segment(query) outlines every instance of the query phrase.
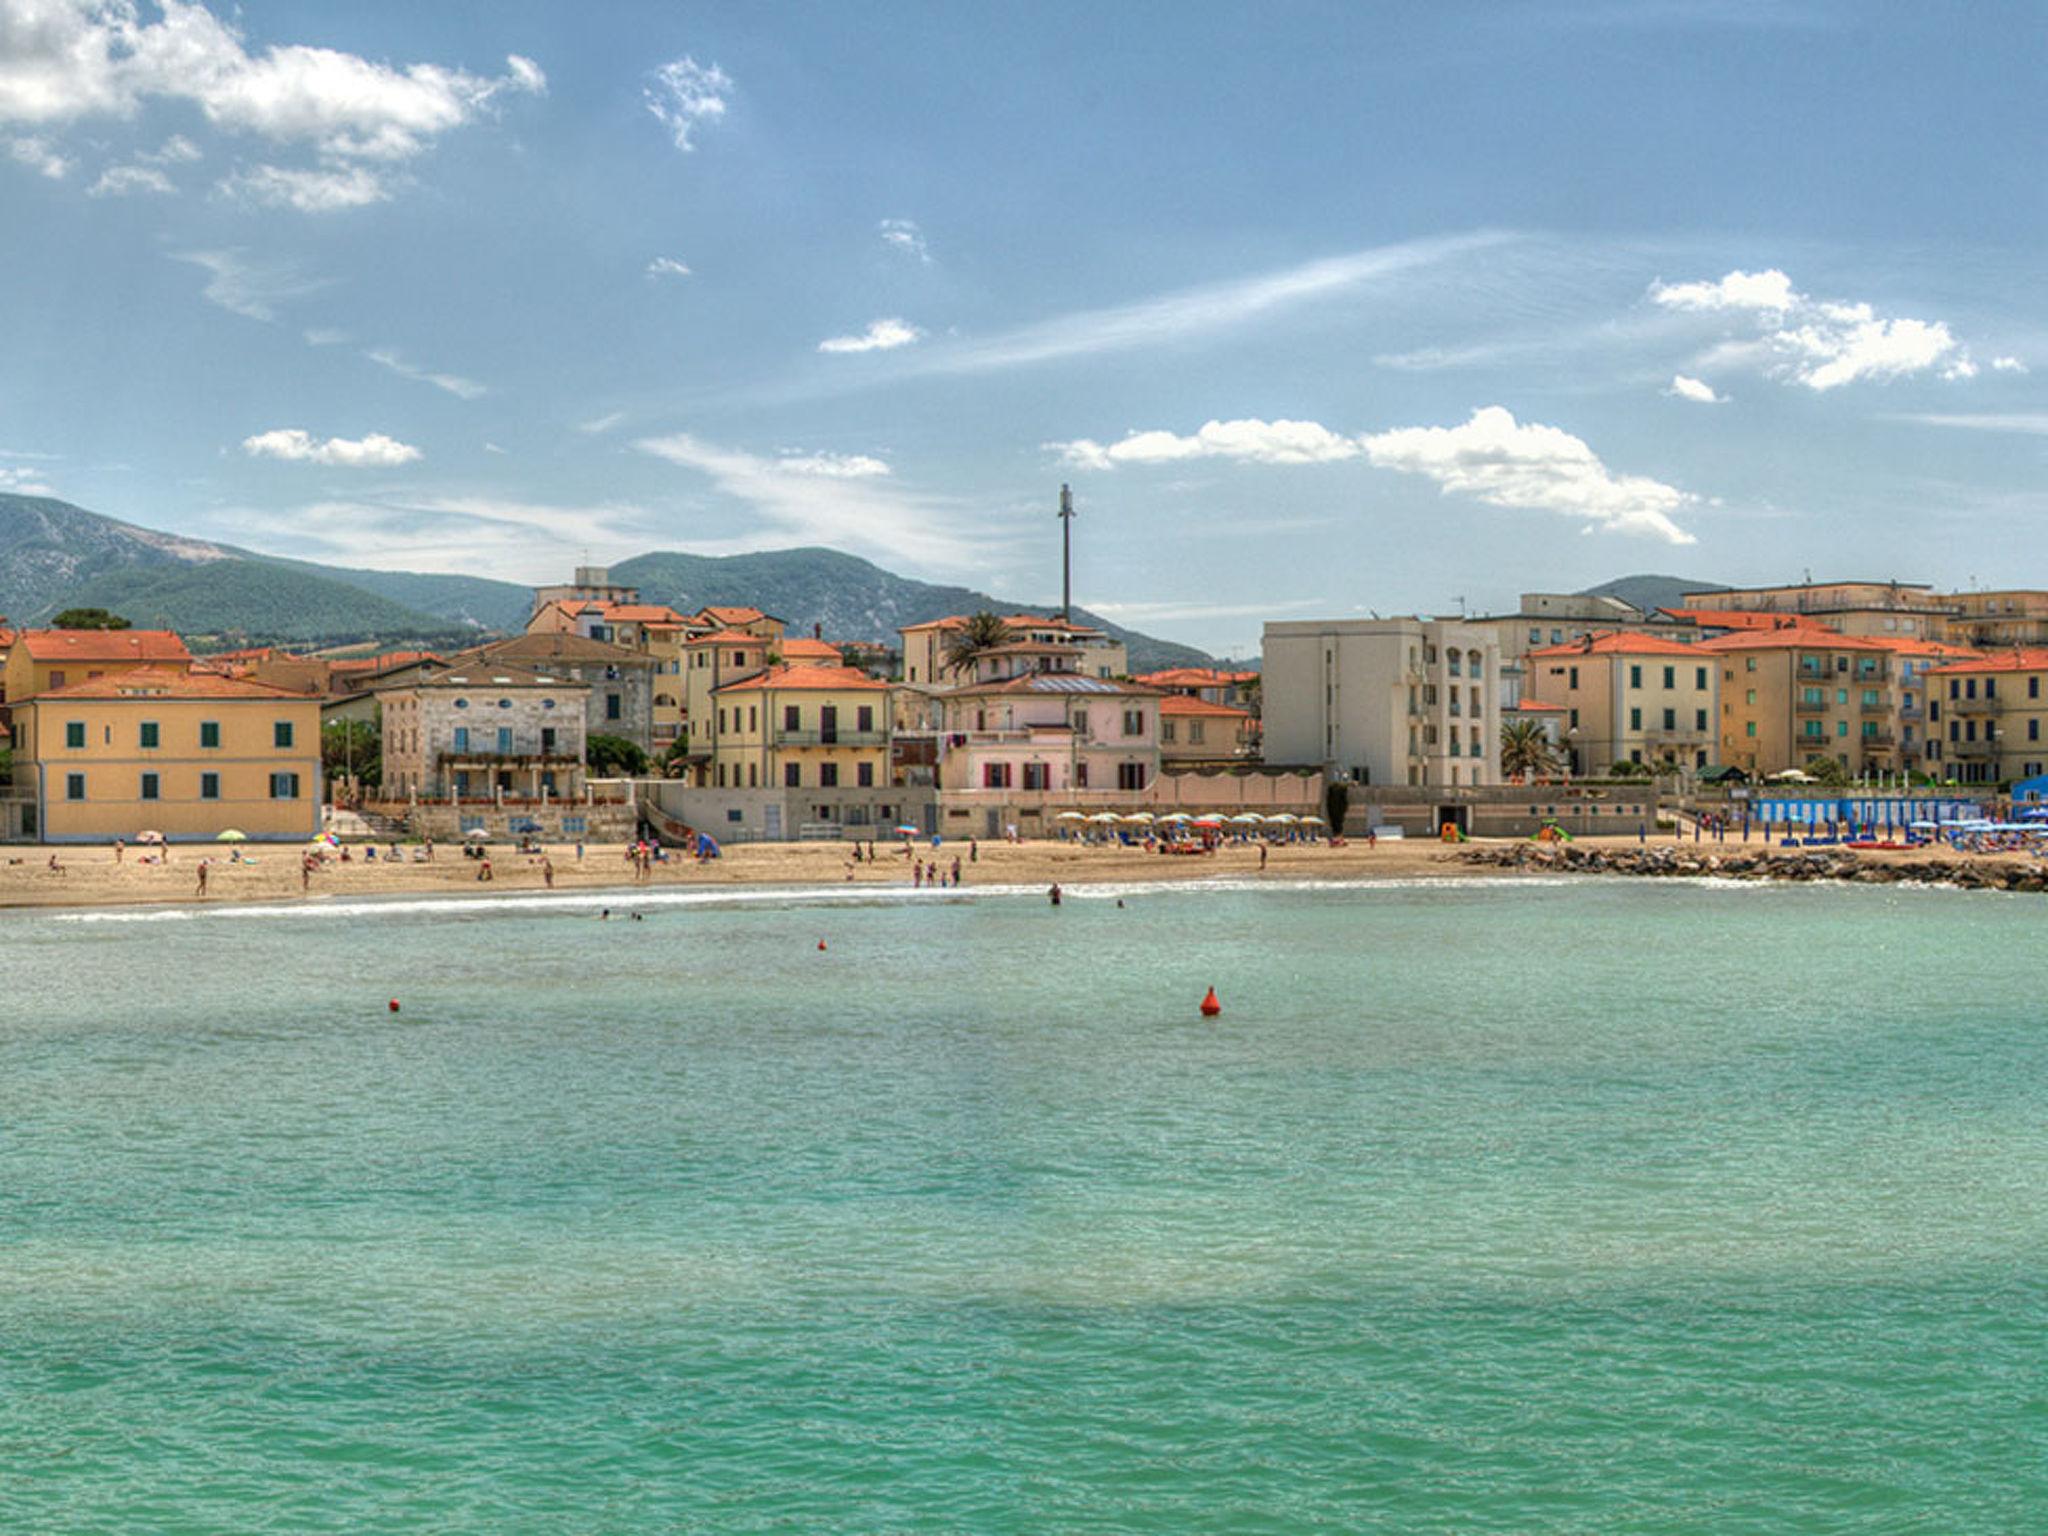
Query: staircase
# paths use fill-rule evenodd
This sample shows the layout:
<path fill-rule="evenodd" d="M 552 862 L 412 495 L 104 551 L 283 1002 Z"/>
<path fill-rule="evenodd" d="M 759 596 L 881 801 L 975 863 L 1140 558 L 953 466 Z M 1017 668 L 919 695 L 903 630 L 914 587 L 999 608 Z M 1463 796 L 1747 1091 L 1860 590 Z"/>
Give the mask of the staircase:
<path fill-rule="evenodd" d="M 338 807 L 329 809 L 327 828 L 344 840 L 390 842 L 404 840 L 411 835 L 406 819 L 374 811 L 357 811 Z"/>

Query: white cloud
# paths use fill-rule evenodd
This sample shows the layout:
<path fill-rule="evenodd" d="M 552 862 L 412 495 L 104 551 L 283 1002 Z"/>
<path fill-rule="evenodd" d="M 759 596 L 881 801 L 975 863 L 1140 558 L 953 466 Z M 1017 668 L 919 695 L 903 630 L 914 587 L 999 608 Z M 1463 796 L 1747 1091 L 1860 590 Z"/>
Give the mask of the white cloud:
<path fill-rule="evenodd" d="M 1676 398 L 1703 404 L 1725 403 L 1727 397 L 1717 393 L 1708 382 L 1682 374 L 1678 374 L 1673 377 L 1671 384 L 1665 393 Z"/>
<path fill-rule="evenodd" d="M 422 459 L 422 450 L 377 432 L 356 440 L 341 438 L 317 439 L 303 429 L 274 429 L 245 438 L 241 446 L 248 455 L 334 467 L 367 468 L 394 467 Z"/>
<path fill-rule="evenodd" d="M 667 128 L 677 149 L 688 153 L 695 148 L 691 138 L 700 125 L 719 122 L 726 114 L 734 82 L 715 64 L 702 67 L 691 57 L 686 56 L 663 65 L 654 72 L 654 83 L 645 89 L 643 95 L 648 111 Z"/>
<path fill-rule="evenodd" d="M 893 248 L 913 257 L 921 263 L 929 265 L 932 261 L 925 238 L 918 224 L 913 220 L 889 218 L 881 220 L 877 228 L 882 241 Z"/>
<path fill-rule="evenodd" d="M 830 453 L 785 453 L 776 460 L 778 467 L 793 473 L 831 479 L 857 479 L 887 476 L 892 472 L 887 463 L 875 457 L 864 455 L 842 455 Z"/>
<path fill-rule="evenodd" d="M 204 155 L 197 145 L 183 136 L 174 134 L 155 151 L 139 152 L 136 156 L 137 160 L 146 164 L 165 165 L 198 162 Z"/>
<path fill-rule="evenodd" d="M 982 549 L 957 532 L 965 510 L 950 501 L 901 488 L 890 477 L 874 475 L 822 475 L 781 458 L 765 457 L 709 443 L 690 434 L 680 433 L 635 443 L 644 452 L 707 476 L 720 491 L 748 505 L 759 526 L 756 549 L 791 540 L 864 550 L 890 560 L 906 560 L 923 567 L 958 567 Z"/>
<path fill-rule="evenodd" d="M 210 275 L 202 295 L 207 301 L 236 314 L 263 321 L 275 321 L 277 304 L 313 291 L 323 284 L 301 277 L 290 266 L 251 260 L 235 249 L 173 253 L 173 259 L 203 268 Z"/>
<path fill-rule="evenodd" d="M 404 378 L 426 383 L 465 400 L 478 398 L 489 392 L 487 385 L 459 376 L 427 370 L 409 362 L 391 348 L 366 350 L 363 355 L 369 360 Z"/>
<path fill-rule="evenodd" d="M 507 455 L 507 450 L 493 441 L 485 441 L 482 446 L 486 452 L 496 455 Z"/>
<path fill-rule="evenodd" d="M 1242 419 L 1229 421 L 1210 420 L 1191 435 L 1181 436 L 1162 430 L 1135 432 L 1108 446 L 1086 439 L 1046 445 L 1076 468 L 1107 469 L 1126 464 L 1155 464 L 1214 457 L 1247 463 L 1285 465 L 1336 462 L 1357 457 L 1362 451 L 1358 441 L 1310 421 Z"/>
<path fill-rule="evenodd" d="M 649 262 L 645 270 L 647 276 L 651 278 L 671 277 L 688 277 L 692 275 L 691 268 L 677 258 L 665 256 L 658 256 Z"/>
<path fill-rule="evenodd" d="M 49 179 L 60 180 L 68 175 L 72 164 L 57 149 L 49 138 L 41 136 L 16 136 L 7 141 L 8 155 L 16 162 Z"/>
<path fill-rule="evenodd" d="M 616 411 L 576 424 L 575 430 L 586 435 L 601 435 L 609 432 L 626 420 L 626 412 Z"/>
<path fill-rule="evenodd" d="M 218 183 L 218 190 L 224 195 L 261 206 L 290 208 L 305 213 L 335 212 L 389 200 L 392 191 L 384 174 L 363 165 L 335 165 L 302 170 L 265 164 L 238 171 Z"/>
<path fill-rule="evenodd" d="M 1990 366 L 1996 371 L 2026 374 L 2029 370 L 2027 366 L 2019 357 L 2008 355 L 2001 355 L 1992 358 Z"/>
<path fill-rule="evenodd" d="M 18 0 L 0 7 L 0 121 L 57 125 L 97 117 L 132 118 L 152 99 L 194 104 L 213 127 L 279 144 L 306 145 L 328 170 L 353 161 L 394 162 L 421 154 L 441 134 L 479 118 L 506 92 L 540 95 L 546 78 L 532 61 L 510 56 L 505 76 L 490 78 L 431 64 L 395 66 L 321 46 L 275 45 L 252 54 L 238 31 L 195 0 L 162 0 L 159 19 L 145 22 L 134 0 Z M 198 157 L 189 140 L 175 139 L 158 152 L 180 161 Z M 289 207 L 309 206 L 304 195 L 275 199 Z M 311 201 L 318 208 L 360 205 L 356 203 Z"/>
<path fill-rule="evenodd" d="M 325 328 L 317 327 L 303 330 L 303 338 L 307 345 L 318 347 L 334 345 L 345 343 L 349 338 L 346 332 L 336 328 Z"/>
<path fill-rule="evenodd" d="M 862 334 L 829 338 L 820 342 L 817 348 L 820 353 L 837 354 L 852 354 L 890 350 L 914 343 L 922 337 L 923 331 L 899 318 L 884 318 L 873 321 Z"/>
<path fill-rule="evenodd" d="M 1314 261 L 1254 277 L 1195 287 L 1125 305 L 1077 312 L 937 352 L 917 365 L 920 372 L 981 372 L 1053 361 L 1071 357 L 1168 345 L 1239 327 L 1255 320 L 1508 242 L 1513 237 L 1493 231 L 1399 244 Z"/>
<path fill-rule="evenodd" d="M 1793 290 L 1789 276 L 1776 268 L 1758 272 L 1731 271 L 1718 281 L 1699 281 L 1674 285 L 1654 283 L 1650 291 L 1654 302 L 1669 308 L 1696 311 L 1747 310 L 1784 313 L 1803 304 L 1806 300 Z"/>
<path fill-rule="evenodd" d="M 1771 269 L 1756 273 L 1733 271 L 1717 281 L 1652 285 L 1651 300 L 1669 309 L 1699 312 L 1725 312 L 1751 320 L 1759 330 L 1750 340 L 1723 341 L 1699 362 L 1719 366 L 1757 366 L 1773 376 L 1821 392 L 1859 381 L 1882 381 L 1933 370 L 1946 381 L 1968 380 L 1979 368 L 1945 323 L 1904 317 L 1881 317 L 1869 303 L 1814 299 L 1796 290 L 1784 272 Z"/>
<path fill-rule="evenodd" d="M 163 170 L 147 165 L 120 165 L 108 167 L 88 189 L 88 197 L 124 196 L 138 194 L 173 195 L 177 189 Z"/>
<path fill-rule="evenodd" d="M 1468 423 L 1452 428 L 1429 427 L 1398 429 L 1364 437 L 1362 443 L 1373 465 L 1435 479 L 1446 494 L 1464 495 L 1497 507 L 1552 511 L 1583 519 L 1589 529 L 1650 535 L 1680 545 L 1696 542 L 1672 517 L 1698 500 L 1696 496 L 1645 477 L 1612 474 L 1585 442 L 1553 426 L 1519 423 L 1506 408 L 1491 406 L 1476 410 Z"/>
<path fill-rule="evenodd" d="M 55 496 L 55 490 L 42 479 L 43 472 L 39 470 L 0 465 L 0 492 L 32 496 Z"/>
<path fill-rule="evenodd" d="M 1906 415 L 1892 418 L 1927 425 L 1967 430 L 2040 436 L 2048 436 L 2048 413 L 2012 412 L 2008 413 L 1958 414 L 1927 413 Z"/>

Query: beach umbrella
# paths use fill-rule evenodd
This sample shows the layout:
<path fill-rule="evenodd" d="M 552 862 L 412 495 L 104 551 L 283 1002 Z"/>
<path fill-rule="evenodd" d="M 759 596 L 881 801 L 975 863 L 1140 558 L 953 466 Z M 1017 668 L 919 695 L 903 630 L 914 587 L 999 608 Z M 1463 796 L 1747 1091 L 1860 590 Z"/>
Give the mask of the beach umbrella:
<path fill-rule="evenodd" d="M 1259 825 L 1265 820 L 1259 813 L 1244 812 L 1229 818 L 1230 824 L 1235 825 Z"/>
<path fill-rule="evenodd" d="M 1087 821 L 1085 814 L 1075 810 L 1067 810 L 1057 814 L 1053 819 L 1061 821 Z"/>
<path fill-rule="evenodd" d="M 134 841 L 139 844 L 160 844 L 164 842 L 164 836 L 161 831 L 153 830 L 146 830 L 135 834 Z"/>
<path fill-rule="evenodd" d="M 1192 819 L 1189 813 L 1176 811 L 1165 815 L 1159 818 L 1162 823 L 1185 823 Z"/>
<path fill-rule="evenodd" d="M 1104 811 L 1090 816 L 1086 820 L 1092 824 L 1114 824 L 1120 819 L 1116 813 Z"/>
<path fill-rule="evenodd" d="M 899 824 L 895 829 L 895 834 L 906 838 L 918 836 L 921 830 L 917 827 L 907 824 Z"/>
<path fill-rule="evenodd" d="M 224 830 L 218 834 L 216 840 L 221 842 L 236 843 L 247 840 L 247 834 L 237 829 L 231 828 Z"/>
<path fill-rule="evenodd" d="M 485 828 L 474 828 L 465 834 L 465 840 L 472 842 L 488 842 L 489 834 Z"/>
<path fill-rule="evenodd" d="M 1265 818 L 1268 823 L 1287 825 L 1298 824 L 1301 819 L 1291 813 L 1282 812 L 1270 815 Z"/>
<path fill-rule="evenodd" d="M 1153 814 L 1146 812 L 1137 812 L 1125 815 L 1120 819 L 1127 824 L 1151 824 L 1154 820 Z"/>
<path fill-rule="evenodd" d="M 1300 823 L 1306 825 L 1325 825 L 1324 819 L 1316 815 L 1311 814 L 1302 816 L 1299 819 Z"/>
<path fill-rule="evenodd" d="M 1193 820 L 1191 825 L 1198 827 L 1214 829 L 1222 827 L 1224 823 L 1223 818 L 1213 815 L 1204 815 Z"/>

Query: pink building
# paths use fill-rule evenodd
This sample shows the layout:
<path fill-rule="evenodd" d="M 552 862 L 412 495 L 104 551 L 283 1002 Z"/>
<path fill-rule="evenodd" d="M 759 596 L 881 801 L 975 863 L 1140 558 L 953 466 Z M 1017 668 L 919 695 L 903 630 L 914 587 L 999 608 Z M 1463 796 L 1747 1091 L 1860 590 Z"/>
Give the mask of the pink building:
<path fill-rule="evenodd" d="M 944 721 L 940 741 L 940 786 L 945 789 L 1079 794 L 1146 790 L 1157 776 L 1160 762 L 1159 694 L 1155 689 L 1066 671 L 1044 671 L 967 685 L 938 695 Z"/>

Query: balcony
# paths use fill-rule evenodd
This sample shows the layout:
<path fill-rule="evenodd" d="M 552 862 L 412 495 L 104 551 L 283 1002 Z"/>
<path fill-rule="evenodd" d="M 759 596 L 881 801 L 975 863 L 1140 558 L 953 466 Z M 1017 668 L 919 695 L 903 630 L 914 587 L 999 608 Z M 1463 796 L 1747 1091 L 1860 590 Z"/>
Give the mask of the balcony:
<path fill-rule="evenodd" d="M 1999 743 L 1995 741 L 1966 741 L 1944 743 L 1944 754 L 1951 757 L 1980 759 L 1996 757 L 1999 749 Z"/>
<path fill-rule="evenodd" d="M 582 756 L 555 752 L 525 753 L 501 753 L 477 750 L 447 750 L 436 754 L 435 762 L 442 767 L 495 769 L 499 768 L 548 769 L 583 765 Z"/>
<path fill-rule="evenodd" d="M 1863 701 L 1859 703 L 1859 712 L 1866 716 L 1875 715 L 1883 715 L 1891 713 L 1891 706 L 1888 700 L 1881 699 L 1874 701 Z"/>
<path fill-rule="evenodd" d="M 1803 716 L 1817 716 L 1825 713 L 1830 707 L 1829 702 L 1824 698 L 1817 700 L 1796 699 L 1793 706 L 1795 714 Z"/>
<path fill-rule="evenodd" d="M 778 730 L 772 733 L 774 744 L 779 747 L 880 747 L 888 745 L 889 737 L 887 732 L 873 730 L 865 731 L 840 729 L 829 731 L 810 731 Z"/>

